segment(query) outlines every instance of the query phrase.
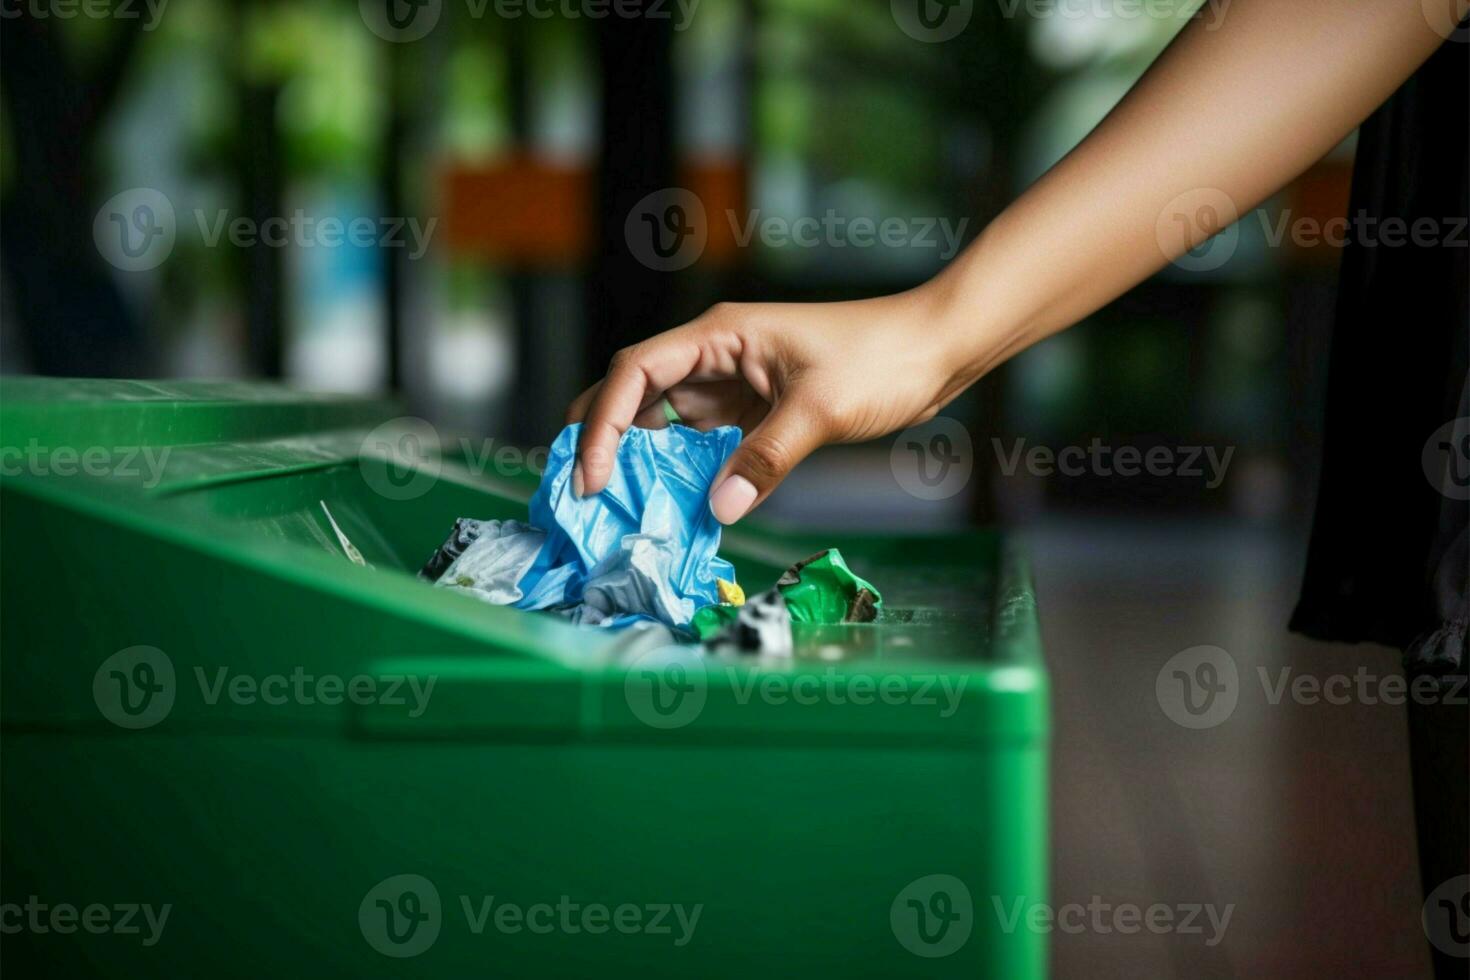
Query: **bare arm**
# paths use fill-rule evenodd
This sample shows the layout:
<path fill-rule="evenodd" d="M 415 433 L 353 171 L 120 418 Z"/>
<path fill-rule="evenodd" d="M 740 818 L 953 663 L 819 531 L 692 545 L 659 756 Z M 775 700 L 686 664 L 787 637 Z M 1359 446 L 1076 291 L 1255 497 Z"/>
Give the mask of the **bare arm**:
<path fill-rule="evenodd" d="M 584 422 L 575 487 L 593 493 L 606 485 L 617 440 L 630 424 L 662 425 L 656 402 L 666 395 L 684 418 L 699 427 L 740 423 L 748 435 L 715 484 L 710 506 L 722 522 L 734 522 L 759 503 L 798 462 L 823 443 L 872 439 L 931 417 L 979 377 L 1020 350 L 1092 313 L 1277 190 L 1339 142 L 1428 58 L 1468 8 L 1465 0 L 1234 0 L 1217 23 L 1193 20 L 1098 128 L 999 216 L 961 256 L 931 282 L 906 293 L 865 301 L 825 304 L 722 304 L 695 320 L 619 353 L 604 380 L 573 402 L 567 418 Z"/>
<path fill-rule="evenodd" d="M 956 332 L 979 330 L 980 373 L 1026 346 L 1079 321 L 1220 229 L 1208 217 L 1227 207 L 1224 225 L 1260 203 L 1333 148 L 1396 89 L 1443 42 L 1418 0 L 1234 0 L 1214 31 L 1201 19 L 1189 24 L 1099 127 L 997 218 L 973 245 L 936 280 Z M 1467 5 L 1431 0 L 1442 8 L 1446 24 Z"/>

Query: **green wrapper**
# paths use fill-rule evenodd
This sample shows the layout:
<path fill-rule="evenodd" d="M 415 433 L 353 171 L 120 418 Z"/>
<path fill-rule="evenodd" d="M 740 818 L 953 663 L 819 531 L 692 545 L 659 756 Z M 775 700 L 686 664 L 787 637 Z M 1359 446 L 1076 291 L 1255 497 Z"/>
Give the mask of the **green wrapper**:
<path fill-rule="evenodd" d="M 882 601 L 881 594 L 869 583 L 852 572 L 837 549 L 829 549 L 794 564 L 778 580 L 777 587 L 785 599 L 793 622 L 825 624 L 868 622 L 875 619 Z"/>
<path fill-rule="evenodd" d="M 710 604 L 698 610 L 691 621 L 691 627 L 702 641 L 718 634 L 737 619 L 740 607 L 730 604 Z"/>

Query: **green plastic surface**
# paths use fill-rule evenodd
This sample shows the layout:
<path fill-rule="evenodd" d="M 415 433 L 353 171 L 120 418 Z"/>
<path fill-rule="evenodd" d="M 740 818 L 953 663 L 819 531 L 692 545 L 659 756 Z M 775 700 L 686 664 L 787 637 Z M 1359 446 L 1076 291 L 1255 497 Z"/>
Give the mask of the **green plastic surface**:
<path fill-rule="evenodd" d="M 511 976 L 950 976 L 1019 978 L 1044 976 L 1046 937 L 996 912 L 1046 900 L 1047 685 L 1026 569 L 993 531 L 936 536 L 840 535 L 743 525 L 727 533 L 722 550 L 745 583 L 773 582 L 794 559 L 839 546 L 856 573 L 883 585 L 885 603 L 876 623 L 798 626 L 790 662 L 688 660 L 664 651 L 621 653 L 617 637 L 430 587 L 413 576 L 458 517 L 523 518 L 535 475 L 486 471 L 483 444 L 445 438 L 424 463 L 404 471 L 383 450 L 403 440 L 393 404 L 260 385 L 0 379 L 0 718 L 3 734 L 0 918 L 27 903 L 171 906 L 162 936 L 48 928 L 44 913 L 0 944 L 6 974 L 127 977 Z M 497 919 L 493 908 L 559 903 L 585 907 L 700 906 L 700 920 L 682 945 L 678 934 L 560 919 L 549 933 Z M 409 873 L 417 905 L 377 899 Z M 375 685 L 368 696 L 344 695 L 360 677 Z"/>

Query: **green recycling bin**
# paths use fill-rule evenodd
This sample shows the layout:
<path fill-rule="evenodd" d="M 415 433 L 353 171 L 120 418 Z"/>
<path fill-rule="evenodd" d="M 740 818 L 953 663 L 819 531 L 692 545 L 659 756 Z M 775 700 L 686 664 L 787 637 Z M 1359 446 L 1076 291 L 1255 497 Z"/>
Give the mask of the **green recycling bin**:
<path fill-rule="evenodd" d="M 0 379 L 0 713 L 4 813 L 0 813 L 0 966 L 7 975 L 86 977 L 578 977 L 920 976 L 1025 978 L 1045 975 L 1046 934 L 1028 929 L 1029 909 L 1046 900 L 1048 699 L 1032 590 L 1024 566 L 995 532 L 918 536 L 827 534 L 750 524 L 727 532 L 721 549 L 748 588 L 766 588 L 790 562 L 832 545 L 886 597 L 881 617 L 868 625 L 798 626 L 790 661 L 708 658 L 695 647 L 650 646 L 428 586 L 414 574 L 458 517 L 524 517 L 537 457 L 486 441 L 448 439 L 381 400 L 303 394 L 269 385 Z"/>

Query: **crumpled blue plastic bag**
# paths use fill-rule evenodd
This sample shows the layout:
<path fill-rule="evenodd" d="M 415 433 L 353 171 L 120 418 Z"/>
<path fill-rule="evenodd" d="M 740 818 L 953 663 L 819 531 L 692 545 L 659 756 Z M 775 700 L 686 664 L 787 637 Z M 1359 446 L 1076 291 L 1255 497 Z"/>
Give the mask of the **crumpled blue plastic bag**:
<path fill-rule="evenodd" d="M 540 485 L 530 503 L 530 525 L 547 533 L 543 547 L 518 583 L 522 597 L 513 604 L 522 609 L 555 609 L 569 614 L 575 621 L 614 627 L 649 618 L 685 630 L 697 609 L 718 601 L 716 579 L 735 580 L 732 565 L 717 556 L 721 527 L 707 505 L 713 479 L 740 442 L 741 431 L 732 425 L 703 432 L 677 424 L 661 429 L 629 429 L 619 442 L 611 480 L 602 492 L 579 499 L 571 492 L 571 477 L 581 424 L 567 426 L 553 443 Z"/>

